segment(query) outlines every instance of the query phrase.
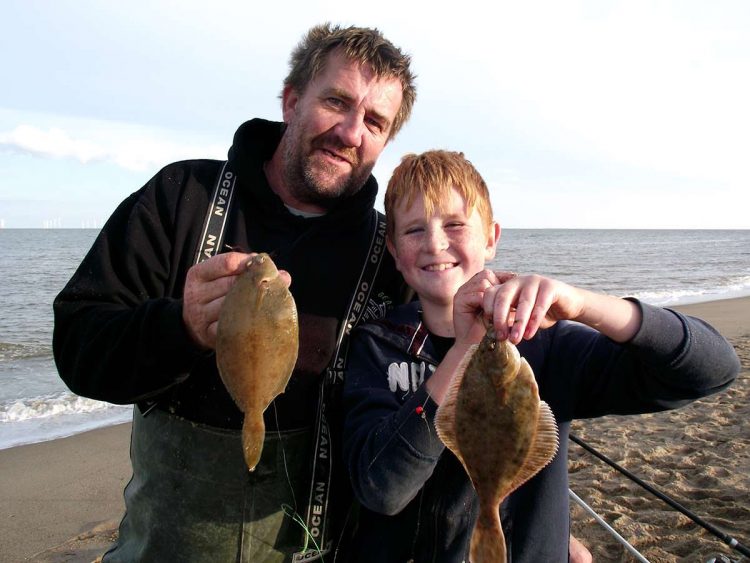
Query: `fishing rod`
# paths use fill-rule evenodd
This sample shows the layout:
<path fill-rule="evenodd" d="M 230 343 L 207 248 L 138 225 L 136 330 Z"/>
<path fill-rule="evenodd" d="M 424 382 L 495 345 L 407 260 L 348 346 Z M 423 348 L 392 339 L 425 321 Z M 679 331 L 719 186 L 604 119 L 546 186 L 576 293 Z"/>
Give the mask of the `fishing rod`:
<path fill-rule="evenodd" d="M 645 557 L 611 526 L 597 513 L 575 493 L 569 488 L 569 496 L 603 527 L 608 532 L 620 543 L 641 563 L 651 563 Z"/>
<path fill-rule="evenodd" d="M 750 548 L 744 545 L 718 528 L 707 522 L 668 496 L 642 480 L 638 477 L 626 469 L 607 457 L 573 434 L 569 435 L 570 440 L 574 442 L 636 483 L 663 501 L 689 518 L 696 523 L 720 539 L 735 550 L 747 556 L 750 556 Z"/>

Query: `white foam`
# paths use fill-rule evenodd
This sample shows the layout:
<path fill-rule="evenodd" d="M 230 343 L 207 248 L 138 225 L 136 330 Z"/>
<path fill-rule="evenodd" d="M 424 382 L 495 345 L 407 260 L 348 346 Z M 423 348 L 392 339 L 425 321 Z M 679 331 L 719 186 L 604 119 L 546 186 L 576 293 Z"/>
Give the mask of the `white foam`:
<path fill-rule="evenodd" d="M 682 289 L 667 289 L 660 291 L 650 291 L 636 292 L 630 295 L 639 299 L 647 303 L 659 306 L 680 305 L 717 300 L 750 296 L 750 277 L 745 277 L 720 287 L 704 288 Z"/>
<path fill-rule="evenodd" d="M 120 406 L 81 397 L 68 392 L 53 395 L 13 400 L 0 406 L 0 449 L 59 438 L 92 429 L 128 421 L 132 418 L 132 405 Z"/>
<path fill-rule="evenodd" d="M 64 414 L 58 416 L 25 420 L 8 424 L 0 422 L 0 449 L 52 440 L 69 436 L 102 427 L 128 422 L 132 420 L 132 406 L 125 407 L 114 407 L 93 413 L 78 414 Z"/>
<path fill-rule="evenodd" d="M 59 395 L 21 399 L 17 400 L 5 405 L 0 405 L 0 423 L 10 423 L 58 416 L 66 414 L 76 414 L 91 413 L 112 408 L 111 404 L 85 398 L 69 393 L 64 393 Z"/>

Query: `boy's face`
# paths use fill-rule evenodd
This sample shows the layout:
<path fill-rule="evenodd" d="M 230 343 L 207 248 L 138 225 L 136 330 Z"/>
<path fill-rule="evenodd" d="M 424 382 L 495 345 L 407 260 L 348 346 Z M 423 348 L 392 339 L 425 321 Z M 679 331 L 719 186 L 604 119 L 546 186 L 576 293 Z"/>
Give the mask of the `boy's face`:
<path fill-rule="evenodd" d="M 454 187 L 450 192 L 450 199 L 444 204 L 444 212 L 436 209 L 430 217 L 425 216 L 424 199 L 421 194 L 416 197 L 411 207 L 406 209 L 403 202 L 394 208 L 395 222 L 393 240 L 387 239 L 388 247 L 396 262 L 397 267 L 409 285 L 417 292 L 421 301 L 443 306 L 452 306 L 453 299 L 459 287 L 484 268 L 485 261 L 493 258 L 500 232 L 499 226 L 493 222 L 488 230 L 477 211 L 468 209 L 462 196 Z"/>

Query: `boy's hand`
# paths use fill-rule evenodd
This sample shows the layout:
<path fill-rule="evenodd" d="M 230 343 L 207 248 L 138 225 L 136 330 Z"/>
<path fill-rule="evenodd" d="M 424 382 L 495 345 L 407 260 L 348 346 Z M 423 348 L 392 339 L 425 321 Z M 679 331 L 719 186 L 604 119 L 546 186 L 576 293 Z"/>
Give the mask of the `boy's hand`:
<path fill-rule="evenodd" d="M 476 274 L 459 289 L 454 299 L 453 308 L 453 319 L 456 344 L 474 344 L 480 342 L 485 333 L 488 325 L 483 322 L 483 307 L 485 303 L 485 293 L 517 275 L 510 272 L 496 272 L 486 269 Z"/>
<path fill-rule="evenodd" d="M 575 319 L 582 315 L 585 304 L 585 293 L 581 290 L 560 281 L 537 275 L 515 276 L 507 277 L 507 273 L 499 272 L 495 274 L 499 279 L 506 277 L 500 284 L 486 290 L 483 295 L 483 308 L 486 320 L 494 324 L 498 340 L 508 339 L 512 344 L 517 344 L 523 339 L 531 339 L 539 328 L 548 328 L 563 319 Z"/>
<path fill-rule="evenodd" d="M 217 325 L 220 309 L 226 295 L 236 280 L 238 275 L 246 269 L 246 264 L 256 253 L 249 254 L 237 252 L 230 252 L 215 256 L 190 268 L 187 273 L 183 297 L 183 320 L 190 335 L 197 345 L 206 349 L 211 349 L 215 348 Z"/>

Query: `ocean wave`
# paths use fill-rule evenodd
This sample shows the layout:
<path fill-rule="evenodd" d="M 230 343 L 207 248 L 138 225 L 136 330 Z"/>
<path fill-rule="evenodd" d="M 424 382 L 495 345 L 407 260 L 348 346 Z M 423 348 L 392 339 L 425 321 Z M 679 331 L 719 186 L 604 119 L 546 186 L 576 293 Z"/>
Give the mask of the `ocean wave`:
<path fill-rule="evenodd" d="M 678 305 L 737 297 L 742 297 L 750 295 L 750 276 L 736 277 L 726 281 L 724 285 L 707 288 L 683 288 L 679 289 L 669 288 L 661 290 L 634 292 L 632 296 L 651 304 L 659 306 Z"/>
<path fill-rule="evenodd" d="M 50 345 L 36 344 L 21 344 L 4 342 L 0 342 L 0 361 L 11 361 L 39 357 L 52 356 L 52 349 Z"/>
<path fill-rule="evenodd" d="M 19 399 L 0 406 L 0 422 L 7 423 L 15 423 L 30 420 L 48 418 L 63 415 L 95 413 L 115 408 L 133 408 L 131 407 L 122 407 L 103 402 L 81 397 L 70 393 L 64 393 L 57 395 L 31 398 Z"/>

